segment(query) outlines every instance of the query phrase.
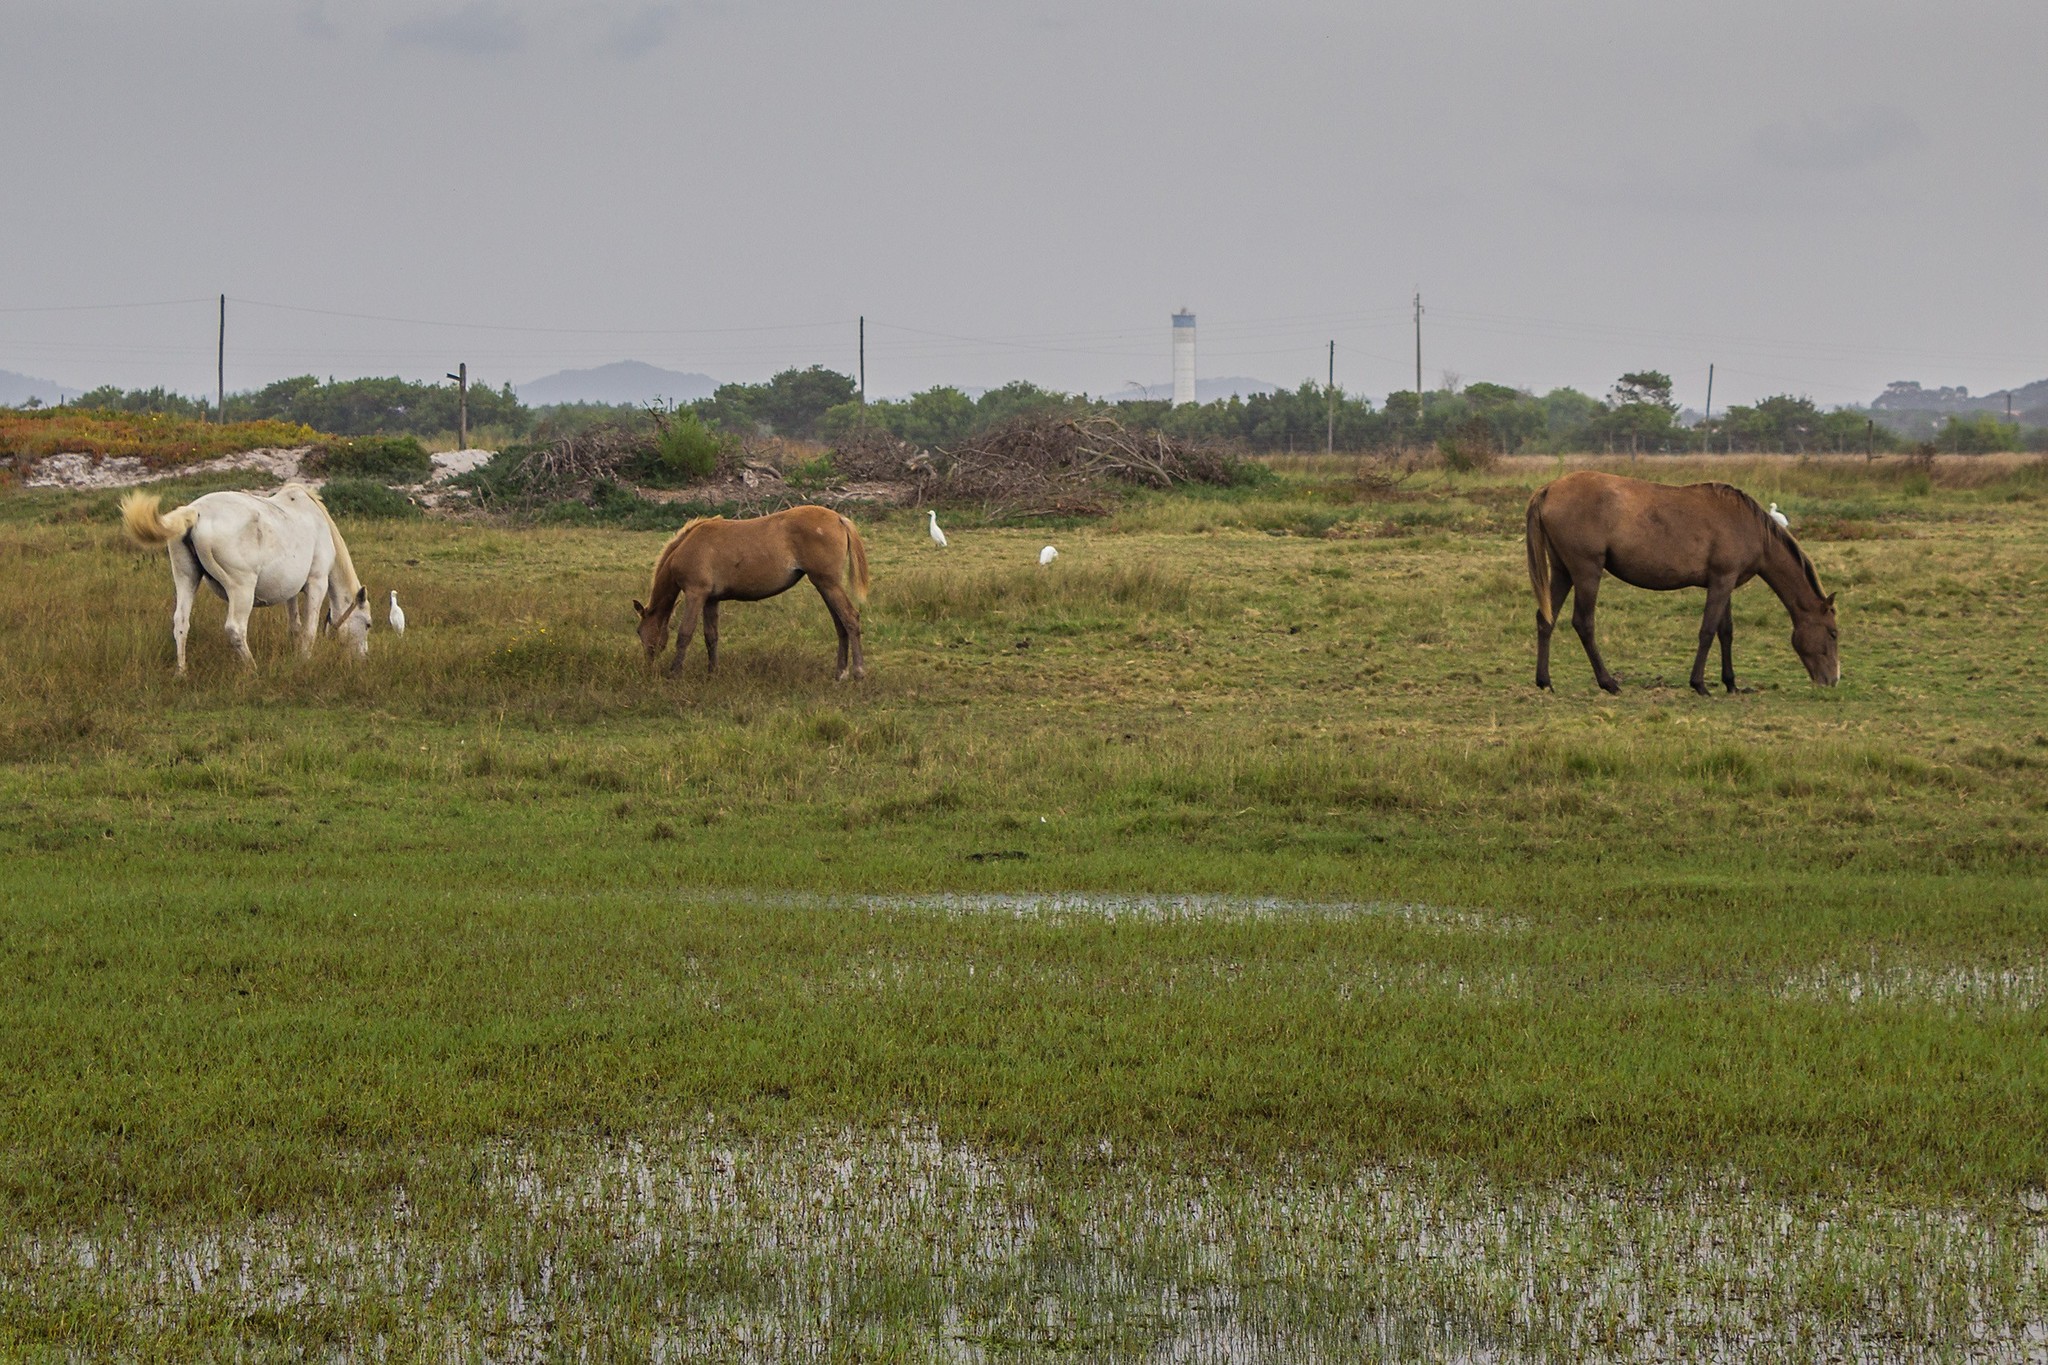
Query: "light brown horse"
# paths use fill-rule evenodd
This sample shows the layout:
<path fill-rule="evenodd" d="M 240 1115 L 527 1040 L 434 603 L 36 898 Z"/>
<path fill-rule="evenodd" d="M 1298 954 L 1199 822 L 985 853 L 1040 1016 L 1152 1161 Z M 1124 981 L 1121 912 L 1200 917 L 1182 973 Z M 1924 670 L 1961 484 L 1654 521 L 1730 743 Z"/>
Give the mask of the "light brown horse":
<path fill-rule="evenodd" d="M 701 615 L 709 670 L 715 670 L 718 645 L 718 605 L 725 600 L 758 601 L 780 594 L 808 575 L 824 601 L 838 632 L 838 679 L 865 677 L 859 609 L 870 584 L 864 545 L 851 520 L 829 509 L 807 504 L 756 518 L 731 521 L 715 516 L 689 521 L 669 540 L 657 558 L 646 604 L 632 602 L 640 618 L 639 634 L 651 662 L 667 644 L 670 619 L 681 599 L 675 654 L 667 673 L 678 675 Z"/>
<path fill-rule="evenodd" d="M 1594 638 L 1595 605 L 1603 571 L 1637 587 L 1661 591 L 1701 587 L 1708 591 L 1690 681 L 1695 691 L 1707 696 L 1705 665 L 1714 639 L 1721 641 L 1721 680 L 1728 691 L 1737 690 L 1732 661 L 1732 592 L 1753 577 L 1762 577 L 1784 604 L 1793 622 L 1792 647 L 1816 684 L 1833 686 L 1840 676 L 1834 595 L 1823 593 L 1815 567 L 1786 529 L 1777 525 L 1754 499 L 1725 483 L 1668 486 L 1591 470 L 1565 475 L 1535 492 L 1528 504 L 1526 520 L 1527 562 L 1537 605 L 1537 686 L 1550 688 L 1549 647 L 1557 610 L 1568 593 L 1577 594 L 1571 618 L 1602 689 L 1617 694 L 1620 684 L 1604 664 Z"/>

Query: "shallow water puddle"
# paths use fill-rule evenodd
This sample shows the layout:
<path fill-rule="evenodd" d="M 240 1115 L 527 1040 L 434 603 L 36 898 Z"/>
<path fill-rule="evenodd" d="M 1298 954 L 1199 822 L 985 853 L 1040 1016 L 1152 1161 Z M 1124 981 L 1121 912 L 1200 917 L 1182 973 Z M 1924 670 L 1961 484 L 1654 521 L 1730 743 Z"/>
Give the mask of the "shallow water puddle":
<path fill-rule="evenodd" d="M 1787 979 L 1778 989 L 1779 998 L 1822 1001 L 1853 1006 L 1877 1006 L 1887 1004 L 1935 1004 L 1966 1010 L 1998 1009 L 2025 1012 L 2039 1009 L 2048 1002 L 2048 966 L 2033 963 L 2020 966 L 1874 966 L 1865 970 L 1825 963 L 1811 972 Z"/>
<path fill-rule="evenodd" d="M 1055 1161 L 978 1151 L 912 1122 L 891 1130 L 743 1139 L 710 1122 L 650 1141 L 485 1147 L 472 1155 L 468 1196 L 452 1207 L 418 1208 L 402 1192 L 380 1210 L 202 1228 L 18 1239 L 0 1254 L 0 1303 L 121 1322 L 135 1341 L 178 1332 L 232 1336 L 293 1321 L 323 1324 L 317 1353 L 531 1360 L 620 1353 L 656 1360 L 1127 1358 L 1160 1362 L 1449 1358 L 1474 1360 L 2041 1359 L 2048 1350 L 2048 1196 L 1997 1207 L 1902 1208 L 1855 1198 L 1757 1198 L 1736 1181 L 1695 1181 L 1642 1190 L 1595 1184 L 1504 1186 L 1423 1169 L 1150 1171 L 1101 1146 Z"/>
<path fill-rule="evenodd" d="M 1057 892 L 976 893 L 956 892 L 828 895 L 800 893 L 745 895 L 706 893 L 711 898 L 804 909 L 842 908 L 872 912 L 912 912 L 958 917 L 988 916 L 1035 920 L 1130 920 L 1143 923 L 1216 922 L 1258 922 L 1292 919 L 1350 920 L 1375 919 L 1454 932 L 1505 935 L 1526 933 L 1530 926 L 1525 919 L 1488 910 L 1448 908 L 1416 902 L 1382 901 L 1306 901 L 1275 897 L 1196 893 Z"/>

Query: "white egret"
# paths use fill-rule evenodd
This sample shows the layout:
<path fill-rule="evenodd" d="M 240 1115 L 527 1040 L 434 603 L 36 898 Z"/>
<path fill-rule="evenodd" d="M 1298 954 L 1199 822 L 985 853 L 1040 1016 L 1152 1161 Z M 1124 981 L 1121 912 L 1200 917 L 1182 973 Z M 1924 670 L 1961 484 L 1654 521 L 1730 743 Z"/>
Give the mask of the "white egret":
<path fill-rule="evenodd" d="M 948 542 L 936 519 L 936 510 L 928 510 L 929 524 L 928 528 L 930 537 L 934 544 L 940 548 L 945 548 Z"/>
<path fill-rule="evenodd" d="M 1051 545 L 1047 545 L 1039 552 L 1038 561 L 1041 566 L 1049 566 L 1058 555 L 1057 549 Z"/>
<path fill-rule="evenodd" d="M 1770 517 L 1781 527 L 1789 528 L 1789 521 L 1786 515 L 1780 511 L 1777 502 L 1772 502 L 1768 509 Z"/>
<path fill-rule="evenodd" d="M 406 621 L 404 613 L 397 601 L 395 590 L 390 592 L 390 602 L 388 616 L 388 623 L 393 633 L 399 635 L 404 633 L 406 626 Z"/>

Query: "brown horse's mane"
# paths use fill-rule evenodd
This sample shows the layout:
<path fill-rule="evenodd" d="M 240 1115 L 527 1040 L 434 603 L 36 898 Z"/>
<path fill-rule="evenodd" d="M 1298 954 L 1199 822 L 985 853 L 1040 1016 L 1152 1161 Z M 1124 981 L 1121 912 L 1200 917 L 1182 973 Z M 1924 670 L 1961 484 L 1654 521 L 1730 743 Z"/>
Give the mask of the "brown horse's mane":
<path fill-rule="evenodd" d="M 659 591 L 662 576 L 673 555 L 693 530 L 708 523 L 724 521 L 722 516 L 691 518 L 671 537 L 657 556 L 648 591 L 649 600 L 653 601 Z"/>
<path fill-rule="evenodd" d="M 1755 517 L 1765 532 L 1789 551 L 1798 563 L 1807 582 L 1817 597 L 1825 596 L 1815 565 L 1787 528 L 1781 526 L 1755 498 L 1737 487 L 1716 482 L 1704 485 L 1718 493 L 1735 499 Z"/>

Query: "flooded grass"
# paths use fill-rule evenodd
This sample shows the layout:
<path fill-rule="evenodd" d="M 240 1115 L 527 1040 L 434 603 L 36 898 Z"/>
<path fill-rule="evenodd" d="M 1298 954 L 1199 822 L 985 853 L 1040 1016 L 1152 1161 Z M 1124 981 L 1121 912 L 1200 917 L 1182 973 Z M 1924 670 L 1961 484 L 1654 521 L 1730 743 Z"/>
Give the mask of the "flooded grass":
<path fill-rule="evenodd" d="M 1786 1359 L 2026 1361 L 2048 1349 L 2048 1206 L 2041 1201 L 1898 1208 L 1878 1198 L 1763 1198 L 1736 1178 L 1671 1180 L 1649 1189 L 1594 1181 L 1507 1187 L 1452 1170 L 1367 1168 L 1338 1173 L 1298 1166 L 1145 1173 L 1103 1146 L 1053 1160 L 1003 1156 L 944 1139 L 928 1124 L 750 1140 L 710 1122 L 648 1140 L 486 1146 L 423 1202 L 402 1184 L 381 1208 L 174 1230 L 133 1227 L 16 1240 L 0 1251 L 0 1306 L 19 1346 L 49 1335 L 101 1352 L 209 1350 L 267 1323 L 276 1350 L 352 1340 L 338 1358 L 563 1359 L 590 1352 L 658 1360 L 980 1360 L 1061 1357 L 1169 1361 L 1416 1359 L 1661 1361 Z"/>

